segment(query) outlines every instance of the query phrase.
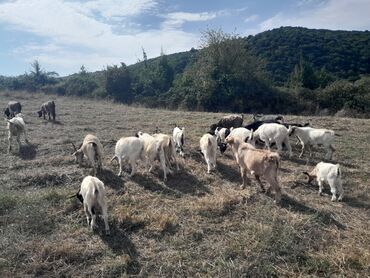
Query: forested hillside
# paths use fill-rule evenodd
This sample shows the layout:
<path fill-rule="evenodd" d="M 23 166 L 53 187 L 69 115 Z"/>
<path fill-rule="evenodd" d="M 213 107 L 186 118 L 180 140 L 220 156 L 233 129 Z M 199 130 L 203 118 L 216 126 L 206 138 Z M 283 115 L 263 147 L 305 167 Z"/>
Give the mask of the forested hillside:
<path fill-rule="evenodd" d="M 370 114 L 370 32 L 317 30 L 298 27 L 283 27 L 244 38 L 234 34 L 227 34 L 219 30 L 207 30 L 202 33 L 200 49 L 168 55 L 162 52 L 158 58 L 148 59 L 144 47 L 142 51 L 142 58 L 136 64 L 127 66 L 125 64 L 108 66 L 102 71 L 88 73 L 82 65 L 80 72 L 60 79 L 55 73 L 44 71 L 36 60 L 32 65 L 33 71 L 17 77 L 0 77 L 0 89 L 17 90 L 41 91 L 63 95 L 73 95 L 100 98 L 110 98 L 125 103 L 133 103 L 149 107 L 206 111 L 219 111 L 316 114 L 318 113 L 333 114 L 341 110 L 350 111 L 349 115 L 364 116 Z"/>
<path fill-rule="evenodd" d="M 288 80 L 287 78 L 293 70 L 296 64 L 302 59 L 312 64 L 313 68 L 317 70 L 324 69 L 328 72 L 339 78 L 354 80 L 359 79 L 360 74 L 370 74 L 370 32 L 352 31 L 338 31 L 309 29 L 300 27 L 283 27 L 265 32 L 247 38 L 248 44 L 254 54 L 258 57 L 266 60 L 266 68 L 274 81 L 283 84 Z"/>

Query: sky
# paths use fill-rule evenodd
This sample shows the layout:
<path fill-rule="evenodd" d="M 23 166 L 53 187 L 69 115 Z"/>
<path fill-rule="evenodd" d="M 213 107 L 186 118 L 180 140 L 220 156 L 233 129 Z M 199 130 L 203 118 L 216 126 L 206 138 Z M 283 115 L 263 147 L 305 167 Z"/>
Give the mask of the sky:
<path fill-rule="evenodd" d="M 370 30 L 370 0 L 244 0 L 84 0 L 0 0 L 0 75 L 15 76 L 30 71 L 32 62 L 37 59 L 45 71 L 54 71 L 63 76 L 78 72 L 83 64 L 88 72 L 101 70 L 110 65 L 118 65 L 123 62 L 129 65 L 142 59 L 142 48 L 147 54 L 148 58 L 158 57 L 162 51 L 167 54 L 190 50 L 192 47 L 199 48 L 201 44 L 201 32 L 210 29 L 221 29 L 226 32 L 233 32 L 241 36 L 255 35 L 260 32 L 284 26 L 301 26 L 309 28 L 339 30 Z"/>

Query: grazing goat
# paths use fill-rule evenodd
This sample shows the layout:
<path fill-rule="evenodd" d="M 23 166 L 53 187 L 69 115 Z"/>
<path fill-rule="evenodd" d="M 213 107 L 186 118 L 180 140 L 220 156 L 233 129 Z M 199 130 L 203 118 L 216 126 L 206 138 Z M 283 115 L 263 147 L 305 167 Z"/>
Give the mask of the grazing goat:
<path fill-rule="evenodd" d="M 139 131 L 137 134 L 138 138 L 142 139 L 144 144 L 142 157 L 145 158 L 145 167 L 148 172 L 151 172 L 152 170 L 155 159 L 158 159 L 160 162 L 162 170 L 163 170 L 164 180 L 165 182 L 167 179 L 167 172 L 170 172 L 169 168 L 167 168 L 164 148 L 164 143 L 158 139 L 146 133 Z"/>
<path fill-rule="evenodd" d="M 263 192 L 265 189 L 260 179 L 262 177 L 271 185 L 267 190 L 268 193 L 272 188 L 275 192 L 275 202 L 279 202 L 281 198 L 281 190 L 278 181 L 277 176 L 280 160 L 279 154 L 277 153 L 266 150 L 262 150 L 254 148 L 251 144 L 243 142 L 238 138 L 232 136 L 226 137 L 226 142 L 231 145 L 234 154 L 237 162 L 240 168 L 241 175 L 243 182 L 240 188 L 244 189 L 247 183 L 250 184 L 250 181 L 247 175 L 247 172 L 250 172 L 256 179 L 260 186 Z"/>
<path fill-rule="evenodd" d="M 210 174 L 211 170 L 216 168 L 216 160 L 217 142 L 215 137 L 210 134 L 207 133 L 202 136 L 200 140 L 200 149 L 206 161 L 208 169 L 206 173 Z"/>
<path fill-rule="evenodd" d="M 44 121 L 46 119 L 46 115 L 47 113 L 48 117 L 50 121 L 51 119 L 50 115 L 52 115 L 53 121 L 55 121 L 56 114 L 55 111 L 55 105 L 54 101 L 49 101 L 42 104 L 39 111 L 37 111 L 39 117 L 43 116 Z"/>
<path fill-rule="evenodd" d="M 342 186 L 341 172 L 339 164 L 333 164 L 329 163 L 319 162 L 311 172 L 302 172 L 308 176 L 308 183 L 311 183 L 312 180 L 316 179 L 318 183 L 319 187 L 319 195 L 323 194 L 322 193 L 323 187 L 323 183 L 326 182 L 330 185 L 332 196 L 331 201 L 335 201 L 337 200 L 336 196 L 337 192 L 339 194 L 338 201 L 342 201 L 344 193 Z"/>
<path fill-rule="evenodd" d="M 251 142 L 255 143 L 256 139 L 260 139 L 264 142 L 266 147 L 270 150 L 271 144 L 274 143 L 276 144 L 279 153 L 280 152 L 282 151 L 282 144 L 284 143 L 287 148 L 289 152 L 289 158 L 291 158 L 292 154 L 291 146 L 290 145 L 289 140 L 289 136 L 290 130 L 289 130 L 284 126 L 280 124 L 272 123 L 266 123 L 259 127 L 252 135 Z"/>
<path fill-rule="evenodd" d="M 227 147 L 226 143 L 225 142 L 226 137 L 230 134 L 230 129 L 226 128 L 222 128 L 218 127 L 215 130 L 216 140 L 221 153 L 223 153 L 226 151 Z"/>
<path fill-rule="evenodd" d="M 219 120 L 219 122 L 210 126 L 210 131 L 213 132 L 214 132 L 217 127 L 231 128 L 232 127 L 236 128 L 237 127 L 241 127 L 243 123 L 244 115 L 242 114 L 240 115 L 230 115 L 226 116 Z"/>
<path fill-rule="evenodd" d="M 115 148 L 115 154 L 111 161 L 111 162 L 116 159 L 119 163 L 119 171 L 118 176 L 122 176 L 123 166 L 123 161 L 128 161 L 131 166 L 131 170 L 130 177 L 132 177 L 136 172 L 136 166 L 137 160 L 141 159 L 142 154 L 144 147 L 144 142 L 142 139 L 135 137 L 125 137 L 127 138 L 122 138 L 117 141 Z"/>
<path fill-rule="evenodd" d="M 226 128 L 217 127 L 215 130 L 216 139 L 218 143 L 225 143 L 226 136 L 227 137 L 230 133 L 230 129 Z"/>
<path fill-rule="evenodd" d="M 96 176 L 97 172 L 101 170 L 102 169 L 103 147 L 99 140 L 96 136 L 89 134 L 85 136 L 85 137 L 82 144 L 80 146 L 78 150 L 72 142 L 75 152 L 71 155 L 75 156 L 75 160 L 80 166 L 82 165 L 83 157 L 85 156 L 93 168 L 94 172 L 94 176 Z"/>
<path fill-rule="evenodd" d="M 240 128 L 230 128 L 230 134 L 226 136 L 225 140 L 228 136 L 231 136 L 238 137 L 241 141 L 246 142 L 250 140 L 252 133 L 251 131 L 243 127 L 238 127 Z M 219 142 L 219 146 L 221 153 L 225 152 L 227 148 L 227 144 L 222 143 L 220 144 Z"/>
<path fill-rule="evenodd" d="M 22 107 L 20 103 L 21 102 L 15 101 L 9 101 L 7 107 L 4 111 L 4 115 L 9 119 L 13 118 L 16 114 L 21 113 Z"/>
<path fill-rule="evenodd" d="M 79 200 L 83 203 L 85 213 L 87 220 L 88 225 L 90 226 L 92 231 L 96 226 L 96 218 L 98 211 L 101 212 L 105 225 L 105 232 L 108 236 L 110 233 L 108 222 L 107 208 L 104 183 L 97 178 L 90 176 L 86 176 L 83 180 L 79 191 L 76 195 Z"/>
<path fill-rule="evenodd" d="M 302 146 L 302 150 L 299 156 L 301 158 L 304 152 L 308 147 L 310 154 L 311 158 L 312 154 L 311 146 L 323 145 L 326 150 L 325 160 L 326 158 L 331 160 L 333 153 L 336 149 L 332 146 L 334 139 L 334 131 L 326 129 L 317 129 L 309 127 L 292 127 L 291 130 L 290 135 L 296 135 L 300 141 Z"/>
<path fill-rule="evenodd" d="M 177 126 L 176 126 L 173 131 L 173 137 L 175 144 L 176 151 L 183 157 L 184 157 L 184 152 L 183 148 L 184 144 L 184 127 L 181 128 L 181 129 Z"/>
<path fill-rule="evenodd" d="M 20 137 L 23 134 L 26 143 L 29 144 L 29 142 L 26 135 L 26 128 L 25 123 L 23 119 L 23 115 L 19 112 L 16 116 L 9 120 L 7 120 L 8 124 L 7 123 L 8 135 L 8 152 L 12 151 L 11 150 L 11 141 L 12 137 L 16 137 L 16 139 L 18 143 L 19 149 L 21 148 L 21 144 Z"/>
<path fill-rule="evenodd" d="M 253 114 L 253 121 L 280 121 L 278 122 L 284 123 L 284 117 L 281 115 L 269 115 L 257 114 Z"/>
<path fill-rule="evenodd" d="M 153 134 L 153 137 L 160 141 L 163 147 L 164 152 L 166 161 L 167 168 L 170 173 L 172 173 L 171 168 L 170 170 L 171 164 L 171 160 L 175 163 L 176 167 L 176 170 L 179 171 L 179 166 L 176 157 L 175 143 L 172 137 L 166 134 L 160 133 L 155 133 L 157 134 Z"/>
<path fill-rule="evenodd" d="M 281 122 L 280 121 L 272 120 L 266 120 L 264 121 L 256 121 L 245 126 L 244 127 L 249 130 L 254 130 L 254 131 L 258 129 L 261 125 L 268 123 L 274 123 L 281 124 Z"/>

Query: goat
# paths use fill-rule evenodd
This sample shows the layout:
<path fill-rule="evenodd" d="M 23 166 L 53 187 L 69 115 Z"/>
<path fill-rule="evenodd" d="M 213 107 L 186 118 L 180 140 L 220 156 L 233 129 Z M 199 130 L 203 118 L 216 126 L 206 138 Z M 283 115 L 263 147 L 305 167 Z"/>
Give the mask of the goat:
<path fill-rule="evenodd" d="M 110 233 L 108 222 L 107 208 L 104 183 L 97 178 L 90 176 L 86 176 L 83 180 L 79 192 L 75 195 L 83 204 L 86 217 L 89 227 L 90 225 L 92 232 L 96 226 L 96 218 L 98 211 L 101 212 L 105 225 L 105 232 L 108 236 Z"/>
<path fill-rule="evenodd" d="M 5 110 L 4 111 L 4 115 L 5 115 L 7 119 L 9 119 L 13 118 L 16 114 L 21 113 L 22 107 L 20 103 L 21 102 L 15 101 L 9 101 L 7 106 Z"/>
<path fill-rule="evenodd" d="M 138 138 L 142 139 L 143 141 L 143 155 L 142 155 L 145 159 L 145 167 L 148 172 L 151 172 L 152 170 L 155 159 L 158 159 L 160 162 L 164 177 L 164 181 L 167 181 L 167 172 L 171 172 L 170 171 L 166 166 L 166 160 L 164 150 L 164 146 L 163 142 L 152 136 L 147 133 L 144 133 L 140 131 L 137 134 Z"/>
<path fill-rule="evenodd" d="M 23 115 L 19 112 L 16 116 L 9 120 L 7 120 L 8 138 L 8 152 L 12 151 L 11 150 L 11 141 L 12 137 L 16 137 L 16 139 L 18 143 L 19 149 L 21 148 L 21 144 L 20 137 L 23 134 L 26 143 L 29 144 L 29 142 L 26 135 L 26 127 L 25 123 L 23 119 Z"/>
<path fill-rule="evenodd" d="M 263 121 L 256 121 L 245 126 L 244 127 L 249 130 L 256 130 L 262 125 L 268 123 L 274 123 L 281 124 L 281 122 L 276 120 L 267 120 Z"/>
<path fill-rule="evenodd" d="M 319 186 L 319 195 L 323 194 L 322 193 L 323 187 L 323 183 L 326 182 L 330 185 L 332 196 L 331 201 L 335 201 L 337 200 L 336 196 L 337 192 L 339 194 L 338 201 L 340 201 L 343 199 L 344 193 L 342 185 L 342 182 L 340 166 L 339 164 L 334 164 L 322 162 L 319 162 L 311 172 L 302 172 L 308 176 L 308 183 L 312 183 L 310 182 L 314 179 L 318 180 L 317 181 Z"/>
<path fill-rule="evenodd" d="M 301 158 L 304 152 L 308 146 L 311 158 L 312 154 L 311 146 L 323 145 L 326 150 L 325 158 L 331 160 L 333 153 L 336 149 L 332 146 L 334 139 L 335 134 L 333 130 L 323 129 L 317 129 L 309 127 L 292 127 L 289 135 L 296 135 L 300 141 L 302 146 L 302 150 L 299 156 Z"/>
<path fill-rule="evenodd" d="M 54 122 L 55 120 L 56 115 L 55 110 L 55 105 L 54 101 L 49 101 L 42 104 L 39 111 L 37 111 L 39 117 L 43 116 L 44 121 L 46 118 L 46 114 L 48 114 L 49 121 L 50 119 L 51 121 L 50 113 L 52 116 Z"/>
<path fill-rule="evenodd" d="M 238 137 L 241 141 L 246 142 L 248 141 L 249 143 L 252 133 L 251 131 L 243 127 L 239 127 L 237 128 L 230 128 L 230 133 L 226 136 L 225 140 L 228 136 L 233 136 Z M 219 146 L 221 153 L 225 152 L 227 148 L 227 143 L 226 145 L 224 141 L 223 143 L 219 143 Z"/>
<path fill-rule="evenodd" d="M 242 114 L 240 115 L 229 115 L 224 117 L 219 120 L 219 122 L 210 126 L 210 131 L 213 132 L 214 132 L 217 127 L 231 128 L 232 127 L 236 128 L 237 127 L 241 127 L 243 123 L 244 115 Z"/>
<path fill-rule="evenodd" d="M 119 171 L 118 176 L 122 176 L 123 166 L 123 161 L 128 161 L 131 166 L 131 170 L 130 177 L 132 177 L 136 172 L 136 164 L 137 160 L 141 159 L 142 154 L 144 147 L 144 142 L 142 139 L 135 137 L 128 137 L 124 138 L 120 138 L 117 142 L 115 148 L 115 154 L 111 160 L 111 162 L 116 159 L 119 163 Z"/>
<path fill-rule="evenodd" d="M 264 142 L 269 151 L 272 143 L 275 143 L 278 149 L 278 153 L 282 151 L 282 144 L 284 143 L 287 148 L 289 152 L 289 158 L 291 158 L 292 154 L 292 152 L 291 147 L 289 141 L 289 136 L 290 130 L 289 130 L 284 126 L 280 124 L 272 123 L 266 123 L 259 127 L 252 135 L 251 141 L 254 145 L 256 139 L 260 139 Z"/>
<path fill-rule="evenodd" d="M 226 128 L 217 127 L 215 130 L 216 139 L 218 143 L 225 143 L 225 139 L 230 133 L 230 129 Z"/>
<path fill-rule="evenodd" d="M 277 121 L 283 123 L 284 123 L 284 117 L 281 115 L 269 115 L 257 114 L 253 114 L 253 121 Z"/>
<path fill-rule="evenodd" d="M 264 186 L 259 178 L 262 177 L 271 185 L 267 190 L 268 193 L 273 187 L 275 193 L 275 202 L 279 202 L 281 198 L 281 190 L 278 181 L 277 177 L 280 160 L 279 154 L 268 150 L 264 150 L 256 149 L 252 144 L 246 143 L 235 137 L 231 136 L 226 138 L 226 143 L 231 145 L 233 152 L 236 158 L 237 163 L 240 168 L 241 176 L 243 180 L 241 187 L 243 190 L 248 182 L 249 185 L 250 181 L 247 175 L 248 170 L 255 177 L 260 186 L 263 192 L 265 190 Z"/>
<path fill-rule="evenodd" d="M 102 168 L 103 148 L 103 147 L 99 140 L 95 135 L 89 134 L 84 137 L 83 142 L 78 149 L 77 149 L 73 143 L 72 144 L 74 148 L 74 153 L 71 155 L 75 157 L 75 162 L 79 164 L 80 166 L 82 165 L 83 157 L 85 156 L 93 168 L 94 173 L 94 177 Z"/>
<path fill-rule="evenodd" d="M 202 154 L 203 154 L 207 164 L 207 173 L 210 174 L 212 169 L 216 169 L 216 160 L 217 142 L 215 137 L 210 134 L 206 133 L 201 137 L 200 142 L 200 149 Z"/>
<path fill-rule="evenodd" d="M 176 126 L 173 131 L 173 137 L 175 144 L 176 151 L 183 157 L 184 157 L 184 153 L 183 149 L 184 143 L 184 133 L 185 129 L 183 126 L 181 129 L 177 126 Z"/>
<path fill-rule="evenodd" d="M 226 142 L 225 144 L 225 139 L 230 133 L 230 129 L 226 128 L 222 128 L 218 127 L 215 130 L 214 136 L 215 134 L 216 136 L 216 140 L 221 153 L 223 153 L 226 151 L 227 147 Z"/>
<path fill-rule="evenodd" d="M 172 172 L 170 168 L 171 164 L 171 160 L 175 163 L 176 167 L 177 172 L 178 171 L 180 170 L 176 157 L 175 143 L 172 137 L 166 134 L 160 133 L 155 133 L 157 134 L 153 134 L 153 137 L 160 141 L 163 147 L 164 152 L 165 156 L 166 162 L 167 167 L 170 173 Z"/>

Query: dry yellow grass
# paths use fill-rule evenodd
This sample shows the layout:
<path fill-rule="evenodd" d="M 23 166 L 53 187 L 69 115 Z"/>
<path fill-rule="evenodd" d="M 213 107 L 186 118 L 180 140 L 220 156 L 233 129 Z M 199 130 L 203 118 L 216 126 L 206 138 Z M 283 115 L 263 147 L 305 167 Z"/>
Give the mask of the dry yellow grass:
<path fill-rule="evenodd" d="M 306 185 L 300 173 L 319 161 L 323 154 L 316 152 L 314 160 L 298 159 L 298 147 L 294 147 L 294 157 L 291 161 L 284 155 L 279 178 L 284 192 L 282 205 L 274 205 L 272 197 L 261 193 L 256 183 L 244 190 L 238 189 L 242 179 L 229 149 L 224 155 L 218 155 L 217 171 L 211 175 L 206 174 L 206 165 L 198 150 L 199 137 L 223 114 L 176 111 L 153 110 L 114 104 L 110 102 L 36 94 L 2 92 L 0 96 L 0 107 L 4 107 L 9 100 L 15 99 L 21 101 L 32 146 L 23 146 L 19 154 L 16 144 L 11 154 L 7 154 L 7 135 L 5 120 L 0 131 L 0 277 L 23 277 L 27 276 L 62 277 L 177 276 L 203 277 L 238 276 L 254 277 L 269 276 L 307 277 L 320 276 L 366 277 L 370 275 L 370 218 L 369 165 L 370 120 L 324 117 L 310 117 L 286 116 L 289 121 L 310 121 L 312 126 L 330 128 L 337 131 L 335 161 L 342 164 L 345 194 L 344 203 L 330 203 L 330 192 L 327 187 L 324 196 L 318 197 L 317 187 Z M 171 133 L 175 123 L 186 127 L 186 159 L 178 158 L 182 171 L 168 177 L 168 182 L 164 183 L 158 164 L 152 174 L 145 173 L 141 164 L 136 176 L 131 179 L 127 178 L 128 166 L 124 178 L 117 177 L 118 165 L 108 163 L 114 152 L 115 143 L 121 136 L 131 136 L 140 130 L 151 133 L 158 127 L 163 133 Z M 102 224 L 97 232 L 92 233 L 87 226 L 82 207 L 77 200 L 66 198 L 78 190 L 83 177 L 91 173 L 91 168 L 80 168 L 73 163 L 71 142 L 80 143 L 87 133 L 94 133 L 100 138 L 104 148 L 104 171 L 99 176 L 105 183 L 107 191 L 109 220 L 112 233 L 109 237 L 104 235 Z M 40 104 L 51 98 L 56 100 L 58 122 L 54 123 L 37 118 L 36 112 Z"/>

